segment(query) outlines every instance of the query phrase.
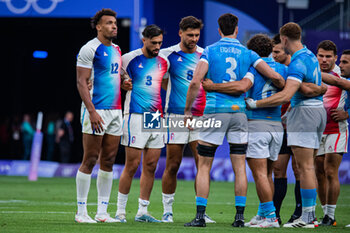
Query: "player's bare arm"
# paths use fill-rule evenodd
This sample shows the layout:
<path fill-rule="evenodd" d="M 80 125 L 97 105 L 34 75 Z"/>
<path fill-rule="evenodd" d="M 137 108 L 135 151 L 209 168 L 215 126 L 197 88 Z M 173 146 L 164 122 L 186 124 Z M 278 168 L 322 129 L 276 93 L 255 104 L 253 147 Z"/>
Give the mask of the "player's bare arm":
<path fill-rule="evenodd" d="M 278 88 L 282 89 L 286 83 L 283 77 L 278 73 L 273 70 L 265 61 L 261 61 L 256 65 L 255 69 L 264 76 L 270 79 L 274 85 Z"/>
<path fill-rule="evenodd" d="M 121 83 L 121 88 L 126 91 L 132 90 L 132 80 L 128 74 L 122 66 L 121 68 L 121 81 L 122 85 Z"/>
<path fill-rule="evenodd" d="M 333 75 L 327 73 L 321 72 L 322 77 L 322 81 L 326 83 L 327 84 L 339 87 L 340 88 L 349 91 L 350 89 L 350 81 L 347 80 L 342 78 L 337 77 Z"/>
<path fill-rule="evenodd" d="M 100 132 L 104 131 L 102 126 L 104 123 L 102 119 L 98 113 L 97 113 L 93 104 L 91 98 L 88 87 L 88 80 L 90 79 L 91 73 L 91 69 L 87 68 L 79 67 L 77 67 L 77 88 L 79 92 L 80 96 L 86 107 L 89 113 L 92 126 L 92 128 L 97 131 L 95 132 Z"/>
<path fill-rule="evenodd" d="M 314 97 L 325 94 L 325 93 L 327 90 L 327 85 L 323 83 L 319 86 L 313 83 L 309 83 L 303 82 L 302 83 L 299 90 L 298 91 L 305 96 L 310 97 Z"/>
<path fill-rule="evenodd" d="M 243 78 L 242 80 L 225 83 L 213 83 L 212 80 L 208 79 L 203 80 L 202 85 L 205 91 L 212 92 L 212 91 L 233 95 L 240 95 L 246 92 L 251 88 L 253 84 L 252 81 L 247 78 Z"/>
<path fill-rule="evenodd" d="M 250 108 L 254 108 L 271 107 L 278 106 L 286 103 L 290 101 L 293 96 L 298 90 L 300 87 L 301 83 L 297 81 L 289 79 L 288 79 L 285 86 L 283 90 L 267 98 L 261 100 L 255 101 L 251 99 L 247 99 L 247 106 Z"/>
<path fill-rule="evenodd" d="M 169 79 L 167 78 L 163 78 L 162 81 L 161 85 L 162 89 L 167 90 L 168 82 Z"/>
<path fill-rule="evenodd" d="M 186 99 L 186 103 L 184 111 L 185 117 L 185 122 L 187 122 L 188 118 L 192 120 L 192 116 L 191 109 L 194 101 L 198 94 L 200 88 L 201 82 L 204 78 L 207 72 L 209 67 L 207 62 L 201 61 L 199 61 L 194 72 L 193 78 L 189 86 Z"/>

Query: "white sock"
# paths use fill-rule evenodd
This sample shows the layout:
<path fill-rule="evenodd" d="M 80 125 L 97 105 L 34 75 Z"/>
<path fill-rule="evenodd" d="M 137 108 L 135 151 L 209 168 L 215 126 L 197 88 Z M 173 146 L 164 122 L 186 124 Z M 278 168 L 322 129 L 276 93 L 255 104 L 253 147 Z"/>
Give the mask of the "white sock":
<path fill-rule="evenodd" d="M 139 199 L 139 206 L 138 210 L 137 215 L 142 215 L 147 214 L 148 210 L 147 211 L 148 205 L 151 203 L 147 200 L 144 200 L 140 198 Z"/>
<path fill-rule="evenodd" d="M 77 199 L 77 204 L 78 208 L 77 215 L 82 215 L 87 214 L 87 199 L 90 186 L 91 176 L 91 174 L 87 174 L 83 173 L 78 170 L 76 177 L 76 181 Z"/>
<path fill-rule="evenodd" d="M 116 215 L 122 214 L 126 214 L 126 206 L 128 199 L 128 194 L 123 194 L 119 192 L 118 192 L 117 209 Z"/>
<path fill-rule="evenodd" d="M 97 214 L 106 214 L 110 196 L 113 180 L 113 172 L 107 172 L 100 169 L 98 170 L 97 183 L 98 201 Z"/>
<path fill-rule="evenodd" d="M 162 197 L 163 207 L 164 211 L 163 214 L 168 213 L 173 213 L 172 206 L 172 205 L 174 201 L 174 199 L 175 193 L 170 194 L 166 194 L 162 193 Z"/>
<path fill-rule="evenodd" d="M 335 216 L 334 218 L 335 213 L 336 205 L 331 205 L 327 204 L 327 214 L 330 218 L 334 220 Z"/>
<path fill-rule="evenodd" d="M 302 207 L 302 214 L 301 218 L 304 222 L 308 223 L 312 221 L 313 221 L 314 215 L 313 217 L 313 212 L 314 206 L 309 206 L 311 207 Z"/>
<path fill-rule="evenodd" d="M 327 214 L 327 204 L 323 205 L 321 205 L 321 206 L 323 210 L 324 216 Z"/>

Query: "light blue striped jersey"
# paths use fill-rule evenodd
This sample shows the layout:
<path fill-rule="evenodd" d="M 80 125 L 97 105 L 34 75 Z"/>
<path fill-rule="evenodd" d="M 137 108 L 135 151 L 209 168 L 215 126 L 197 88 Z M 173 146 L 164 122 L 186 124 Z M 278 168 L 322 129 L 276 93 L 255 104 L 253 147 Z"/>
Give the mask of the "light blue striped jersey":
<path fill-rule="evenodd" d="M 271 96 L 280 90 L 272 83 L 271 79 L 266 78 L 266 77 L 261 75 L 255 68 L 251 67 L 247 75 L 254 75 L 254 84 L 247 94 L 247 96 L 255 100 L 260 100 Z M 274 107 L 260 108 L 251 110 L 247 110 L 247 115 L 248 119 L 267 120 L 277 121 L 281 121 L 281 106 Z M 262 58 L 272 69 L 278 73 L 285 79 L 287 79 L 288 70 L 287 66 L 274 61 L 272 58 Z"/>

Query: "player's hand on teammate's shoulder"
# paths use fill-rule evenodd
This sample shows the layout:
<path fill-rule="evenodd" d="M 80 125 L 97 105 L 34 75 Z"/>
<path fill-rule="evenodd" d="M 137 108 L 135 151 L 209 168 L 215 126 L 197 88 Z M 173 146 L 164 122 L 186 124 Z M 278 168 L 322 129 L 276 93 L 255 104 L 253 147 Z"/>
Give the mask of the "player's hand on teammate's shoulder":
<path fill-rule="evenodd" d="M 97 110 L 92 110 L 94 111 L 89 112 L 89 115 L 92 129 L 98 133 L 99 133 L 103 132 L 103 125 L 105 124 L 103 120 L 100 115 L 95 111 Z"/>
<path fill-rule="evenodd" d="M 349 115 L 347 111 L 335 109 L 331 109 L 331 116 L 333 120 L 337 122 L 345 120 L 349 118 Z"/>
<path fill-rule="evenodd" d="M 208 92 L 214 91 L 213 90 L 213 83 L 214 85 L 213 81 L 207 78 L 208 79 L 204 79 L 202 82 L 203 89 Z"/>

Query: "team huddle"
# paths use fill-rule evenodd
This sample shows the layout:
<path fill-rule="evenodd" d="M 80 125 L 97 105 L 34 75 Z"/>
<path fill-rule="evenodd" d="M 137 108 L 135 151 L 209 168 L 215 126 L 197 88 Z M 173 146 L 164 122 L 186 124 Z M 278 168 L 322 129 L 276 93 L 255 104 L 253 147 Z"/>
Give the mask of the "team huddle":
<path fill-rule="evenodd" d="M 280 209 L 287 190 L 286 169 L 291 156 L 296 181 L 295 190 L 296 208 L 288 222 L 284 223 L 283 227 L 296 227 L 311 228 L 336 225 L 335 210 L 340 189 L 338 170 L 343 154 L 347 152 L 348 135 L 347 112 L 348 101 L 347 92 L 350 86 L 350 50 L 343 51 L 339 67 L 335 64 L 337 60 L 337 47 L 332 41 L 322 41 L 317 47 L 317 57 L 301 43 L 301 29 L 298 24 L 288 23 L 280 28 L 280 33 L 271 40 L 267 35 L 257 34 L 250 39 L 245 47 L 237 39 L 239 18 L 229 13 L 221 15 L 218 20 L 220 40 L 204 49 L 197 45 L 203 25 L 202 21 L 192 16 L 182 17 L 179 27 L 180 43 L 160 50 L 163 40 L 163 32 L 157 25 L 148 25 L 142 32 L 143 47 L 123 55 L 118 45 L 111 42 L 117 35 L 116 13 L 109 9 L 102 9 L 91 19 L 92 28 L 97 30 L 97 36 L 82 47 L 77 58 L 77 87 L 83 101 L 81 110 L 84 156 L 76 177 L 78 211 L 74 220 L 80 223 L 113 222 L 126 223 L 126 206 L 133 178 L 142 159 L 142 169 L 140 183 L 139 207 L 135 217 L 137 222 L 173 222 L 173 208 L 178 173 L 185 145 L 189 146 L 196 162 L 197 172 L 194 189 L 197 212 L 193 220 L 185 224 L 185 227 L 205 227 L 207 223 L 216 223 L 205 213 L 210 186 L 210 172 L 217 147 L 221 145 L 226 137 L 230 150 L 230 157 L 235 175 L 234 187 L 236 212 L 232 227 L 272 228 L 281 226 Z M 166 145 L 166 166 L 162 179 L 163 214 L 160 221 L 148 213 L 155 173 L 161 150 Z M 111 218 L 107 211 L 113 180 L 113 167 L 120 141 L 125 147 L 126 156 L 125 165 L 119 181 L 116 216 Z M 260 202 L 257 215 L 248 222 L 244 221 L 247 191 L 246 160 L 252 172 Z M 97 179 L 98 203 L 96 216 L 92 220 L 87 211 L 87 198 L 90 186 L 92 170 L 98 159 L 100 164 Z M 182 119 L 187 127 L 168 127 L 164 130 L 158 128 L 145 130 L 145 113 L 151 113 L 151 122 L 160 117 L 166 122 Z M 324 214 L 322 222 L 318 223 L 315 213 L 317 193 L 321 202 Z M 197 121 L 210 122 L 213 118 L 219 125 L 203 127 L 187 123 Z M 165 110 L 162 109 L 161 88 L 166 90 Z M 127 92 L 122 113 L 121 87 Z"/>

